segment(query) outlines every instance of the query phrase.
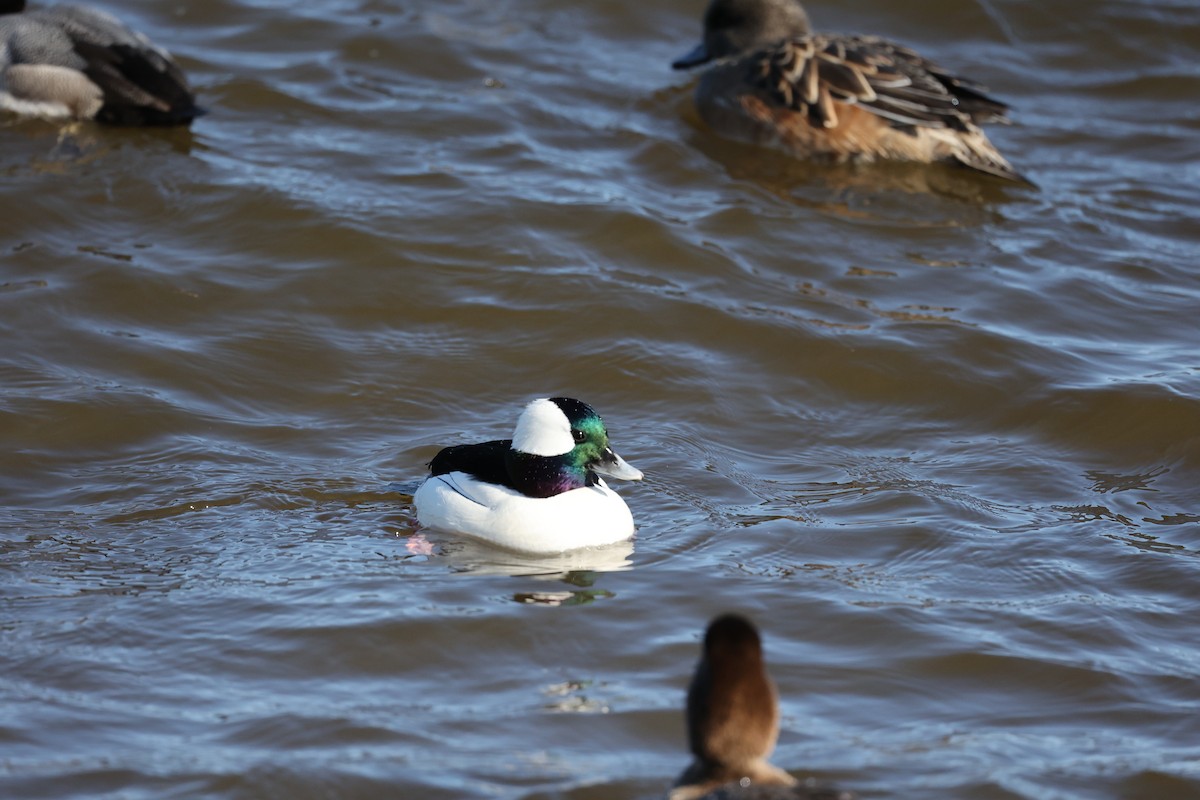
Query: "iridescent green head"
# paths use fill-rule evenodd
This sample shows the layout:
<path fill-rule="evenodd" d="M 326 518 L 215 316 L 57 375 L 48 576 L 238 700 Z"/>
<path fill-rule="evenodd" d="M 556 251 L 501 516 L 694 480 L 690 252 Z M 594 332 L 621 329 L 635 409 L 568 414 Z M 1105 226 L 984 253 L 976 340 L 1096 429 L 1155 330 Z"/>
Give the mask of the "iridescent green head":
<path fill-rule="evenodd" d="M 577 488 L 595 485 L 598 481 L 597 474 L 628 480 L 642 479 L 642 473 L 629 465 L 612 450 L 603 420 L 589 405 L 571 398 L 559 397 L 532 401 L 523 411 L 513 436 L 508 462 L 510 476 L 519 490 L 530 496 L 547 497 Z"/>

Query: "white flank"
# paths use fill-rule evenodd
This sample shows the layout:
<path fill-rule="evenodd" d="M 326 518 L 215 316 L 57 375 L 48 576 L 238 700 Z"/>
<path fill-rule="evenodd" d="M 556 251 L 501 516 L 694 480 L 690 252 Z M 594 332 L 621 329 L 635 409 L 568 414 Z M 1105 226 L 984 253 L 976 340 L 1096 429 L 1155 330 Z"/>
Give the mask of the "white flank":
<path fill-rule="evenodd" d="M 535 455 L 546 456 L 556 456 L 569 452 L 576 446 L 571 433 L 570 423 L 566 416 L 557 405 L 548 399 L 539 399 L 533 401 L 526 406 L 519 419 L 513 435 L 512 446 L 515 450 Z"/>
<path fill-rule="evenodd" d="M 418 489 L 414 497 L 418 520 L 425 527 L 464 534 L 515 551 L 540 554 L 559 553 L 586 547 L 597 547 L 628 539 L 635 533 L 632 515 L 624 501 L 602 481 L 593 486 L 571 490 L 548 498 L 531 498 L 502 486 L 480 482 L 465 473 L 452 472 L 428 478 Z"/>
<path fill-rule="evenodd" d="M 32 101 L 17 98 L 7 92 L 0 91 L 0 110 L 8 111 L 20 115 L 54 120 L 71 118 L 72 114 L 71 110 L 63 103 L 52 101 Z"/>

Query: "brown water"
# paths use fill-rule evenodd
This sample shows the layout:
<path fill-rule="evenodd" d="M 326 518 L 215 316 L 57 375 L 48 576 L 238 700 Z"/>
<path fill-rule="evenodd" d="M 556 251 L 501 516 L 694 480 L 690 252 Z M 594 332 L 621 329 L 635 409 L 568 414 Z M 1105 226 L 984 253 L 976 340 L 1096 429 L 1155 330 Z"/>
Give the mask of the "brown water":
<path fill-rule="evenodd" d="M 1194 1 L 1068 3 L 1006 0 L 812 3 L 818 28 L 887 34 L 984 83 L 1014 105 L 1017 124 L 992 136 L 1038 192 L 942 169 L 816 169 L 713 138 L 695 123 L 687 77 L 667 68 L 699 35 L 700 4 L 526 0 L 113 3 L 112 8 L 176 51 L 212 112 L 187 133 L 3 122 L 0 139 L 0 796 L 16 798 L 656 798 L 685 765 L 682 696 L 704 622 L 722 610 L 744 611 L 760 622 L 785 713 L 776 763 L 876 798 L 1200 798 L 1200 189 L 1200 9 Z M 648 480 L 619 486 L 640 528 L 634 546 L 562 560 L 520 559 L 435 532 L 417 533 L 409 497 L 439 445 L 507 436 L 523 402 L 557 392 L 586 399 L 606 417 L 616 447 Z"/>

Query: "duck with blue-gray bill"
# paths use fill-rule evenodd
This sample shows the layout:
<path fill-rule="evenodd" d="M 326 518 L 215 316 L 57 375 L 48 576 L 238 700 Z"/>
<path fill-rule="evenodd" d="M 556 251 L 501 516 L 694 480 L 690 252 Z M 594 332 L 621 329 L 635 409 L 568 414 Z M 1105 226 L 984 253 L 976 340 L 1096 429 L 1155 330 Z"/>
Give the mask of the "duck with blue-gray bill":
<path fill-rule="evenodd" d="M 413 495 L 418 521 L 426 527 L 465 534 L 511 550 L 547 554 L 610 544 L 628 539 L 635 533 L 632 515 L 623 499 L 608 487 L 601 476 L 640 481 L 642 473 L 625 462 L 610 446 L 605 423 L 589 405 L 569 397 L 535 399 L 526 406 L 519 418 L 512 438 L 443 448 L 430 462 L 430 475 Z"/>
<path fill-rule="evenodd" d="M 169 53 L 109 14 L 88 6 L 66 5 L 25 12 L 25 0 L 0 0 L 0 108 L 20 115 L 63 120 L 91 120 L 118 125 L 188 125 L 200 112 L 183 72 Z"/>

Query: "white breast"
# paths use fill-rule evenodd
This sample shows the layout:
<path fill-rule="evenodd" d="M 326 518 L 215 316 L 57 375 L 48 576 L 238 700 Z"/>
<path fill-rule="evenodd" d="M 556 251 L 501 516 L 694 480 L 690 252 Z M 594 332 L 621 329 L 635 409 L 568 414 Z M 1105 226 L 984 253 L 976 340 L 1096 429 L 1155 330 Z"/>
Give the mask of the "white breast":
<path fill-rule="evenodd" d="M 628 539 L 634 534 L 633 517 L 624 501 L 601 481 L 596 486 L 580 488 L 547 498 L 530 498 L 506 487 L 480 482 L 462 471 L 429 477 L 413 495 L 419 522 L 426 527 L 466 534 L 512 550 L 530 553 L 557 553 L 579 548 L 599 546 Z"/>

